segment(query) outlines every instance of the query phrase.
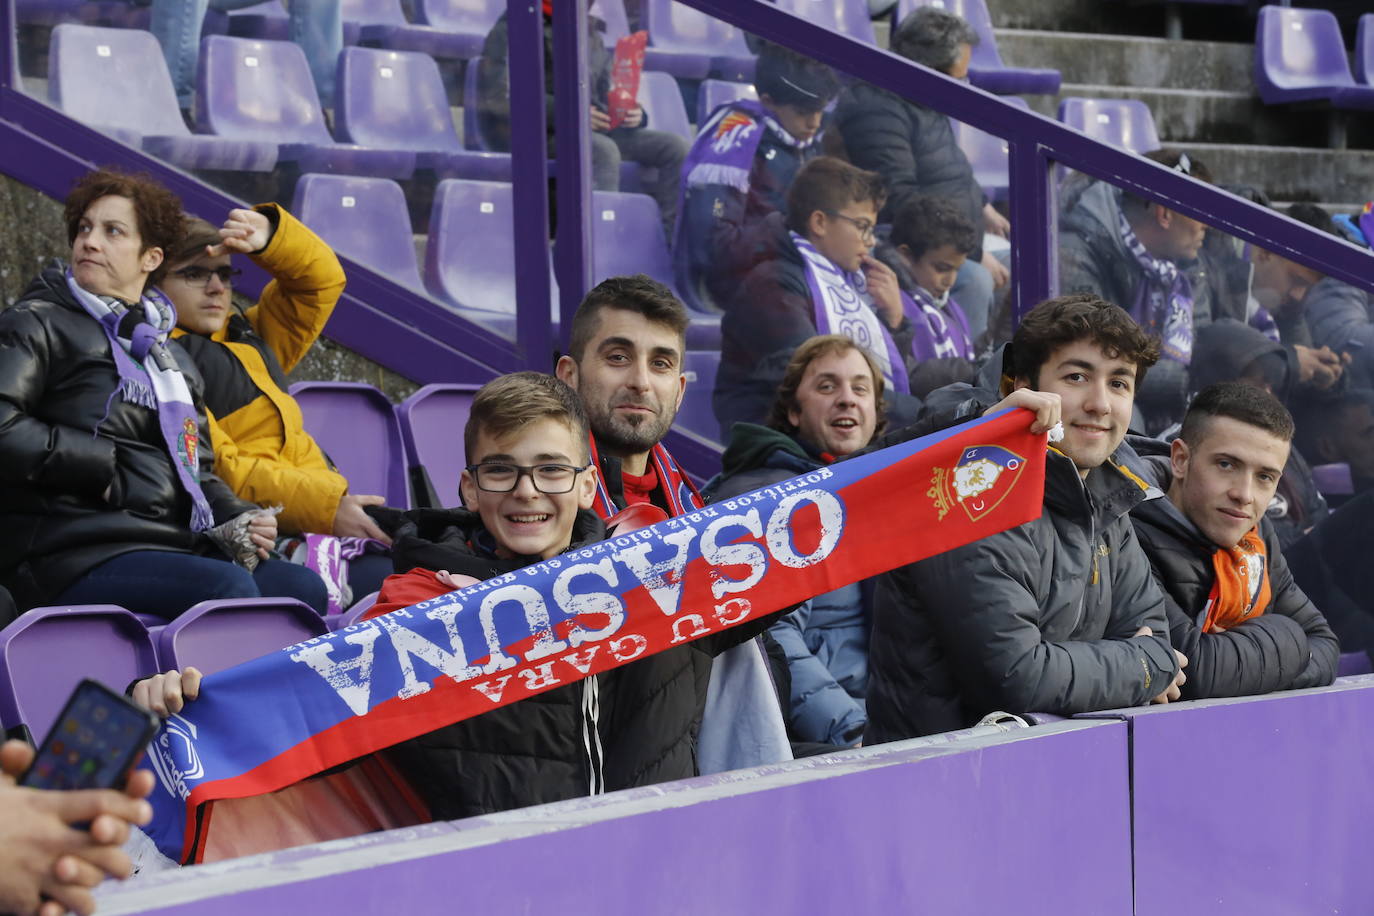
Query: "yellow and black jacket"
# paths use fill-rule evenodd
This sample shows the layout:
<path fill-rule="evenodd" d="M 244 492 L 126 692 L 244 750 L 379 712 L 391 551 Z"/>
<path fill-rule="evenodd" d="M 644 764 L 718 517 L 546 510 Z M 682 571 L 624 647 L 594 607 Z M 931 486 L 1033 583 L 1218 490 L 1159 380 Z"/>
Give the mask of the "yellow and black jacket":
<path fill-rule="evenodd" d="M 246 314 L 233 313 L 222 330 L 211 336 L 174 332 L 205 378 L 205 399 L 217 472 L 241 499 L 266 506 L 282 505 L 279 525 L 283 534 L 331 531 L 340 500 L 349 486 L 304 427 L 300 407 L 287 392 L 286 376 L 318 338 L 345 286 L 345 274 L 333 252 L 322 240 L 282 208 L 269 203 L 255 207 L 276 226 L 268 246 L 251 258 L 275 278 Z"/>

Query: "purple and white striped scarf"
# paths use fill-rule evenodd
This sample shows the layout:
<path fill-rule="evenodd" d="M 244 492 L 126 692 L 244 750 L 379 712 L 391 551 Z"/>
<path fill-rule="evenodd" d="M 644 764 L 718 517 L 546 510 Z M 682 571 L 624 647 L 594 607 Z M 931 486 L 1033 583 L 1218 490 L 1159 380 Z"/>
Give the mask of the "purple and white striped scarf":
<path fill-rule="evenodd" d="M 1185 365 L 1190 363 L 1194 340 L 1193 309 L 1194 302 L 1190 280 L 1172 260 L 1152 257 L 1134 233 L 1125 215 L 1118 209 L 1118 226 L 1121 240 L 1131 253 L 1146 276 L 1146 281 L 1138 286 L 1137 299 L 1129 311 L 1138 324 L 1161 337 L 1162 356 Z"/>
<path fill-rule="evenodd" d="M 918 363 L 935 358 L 954 357 L 974 360 L 974 349 L 967 319 L 961 307 L 947 294 L 942 308 L 923 287 L 915 286 L 909 294 L 903 290 L 903 309 L 914 329 L 911 347 L 913 360 Z"/>

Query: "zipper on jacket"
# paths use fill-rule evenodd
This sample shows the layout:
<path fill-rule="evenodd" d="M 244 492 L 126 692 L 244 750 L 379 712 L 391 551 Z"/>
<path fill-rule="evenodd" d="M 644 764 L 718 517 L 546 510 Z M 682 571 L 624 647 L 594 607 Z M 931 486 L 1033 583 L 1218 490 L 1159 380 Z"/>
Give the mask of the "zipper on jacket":
<path fill-rule="evenodd" d="M 583 739 L 589 766 L 589 795 L 604 794 L 603 750 L 599 734 L 599 683 L 598 676 L 594 675 L 584 680 L 582 719 Z"/>

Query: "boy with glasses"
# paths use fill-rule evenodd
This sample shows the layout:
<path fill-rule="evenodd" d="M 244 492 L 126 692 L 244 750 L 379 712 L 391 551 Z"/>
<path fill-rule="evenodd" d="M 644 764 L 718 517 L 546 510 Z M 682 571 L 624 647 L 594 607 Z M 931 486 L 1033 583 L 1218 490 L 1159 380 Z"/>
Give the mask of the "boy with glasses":
<path fill-rule="evenodd" d="M 908 375 L 912 330 L 895 272 L 872 256 L 875 226 L 886 196 L 881 177 L 832 157 L 819 157 L 802 168 L 788 193 L 787 232 L 773 258 L 750 271 L 722 320 L 722 357 L 712 404 L 726 439 L 734 422 L 764 423 L 792 353 L 803 342 L 818 334 L 845 334 L 877 358 L 890 397 L 888 407 L 901 426 L 910 419 L 912 403 L 909 396 Z"/>

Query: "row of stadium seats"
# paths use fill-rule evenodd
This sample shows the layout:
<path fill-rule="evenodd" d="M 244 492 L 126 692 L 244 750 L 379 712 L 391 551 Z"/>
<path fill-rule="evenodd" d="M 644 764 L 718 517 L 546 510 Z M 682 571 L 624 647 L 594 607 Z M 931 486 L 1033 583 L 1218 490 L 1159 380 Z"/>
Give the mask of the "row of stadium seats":
<path fill-rule="evenodd" d="M 1374 110 L 1374 13 L 1366 13 L 1359 20 L 1355 45 L 1355 67 L 1352 73 L 1339 23 L 1334 14 L 1327 10 L 1266 6 L 1260 10 L 1255 43 L 1255 76 L 1260 95 L 1266 104 L 1324 101 L 1337 109 Z"/>

